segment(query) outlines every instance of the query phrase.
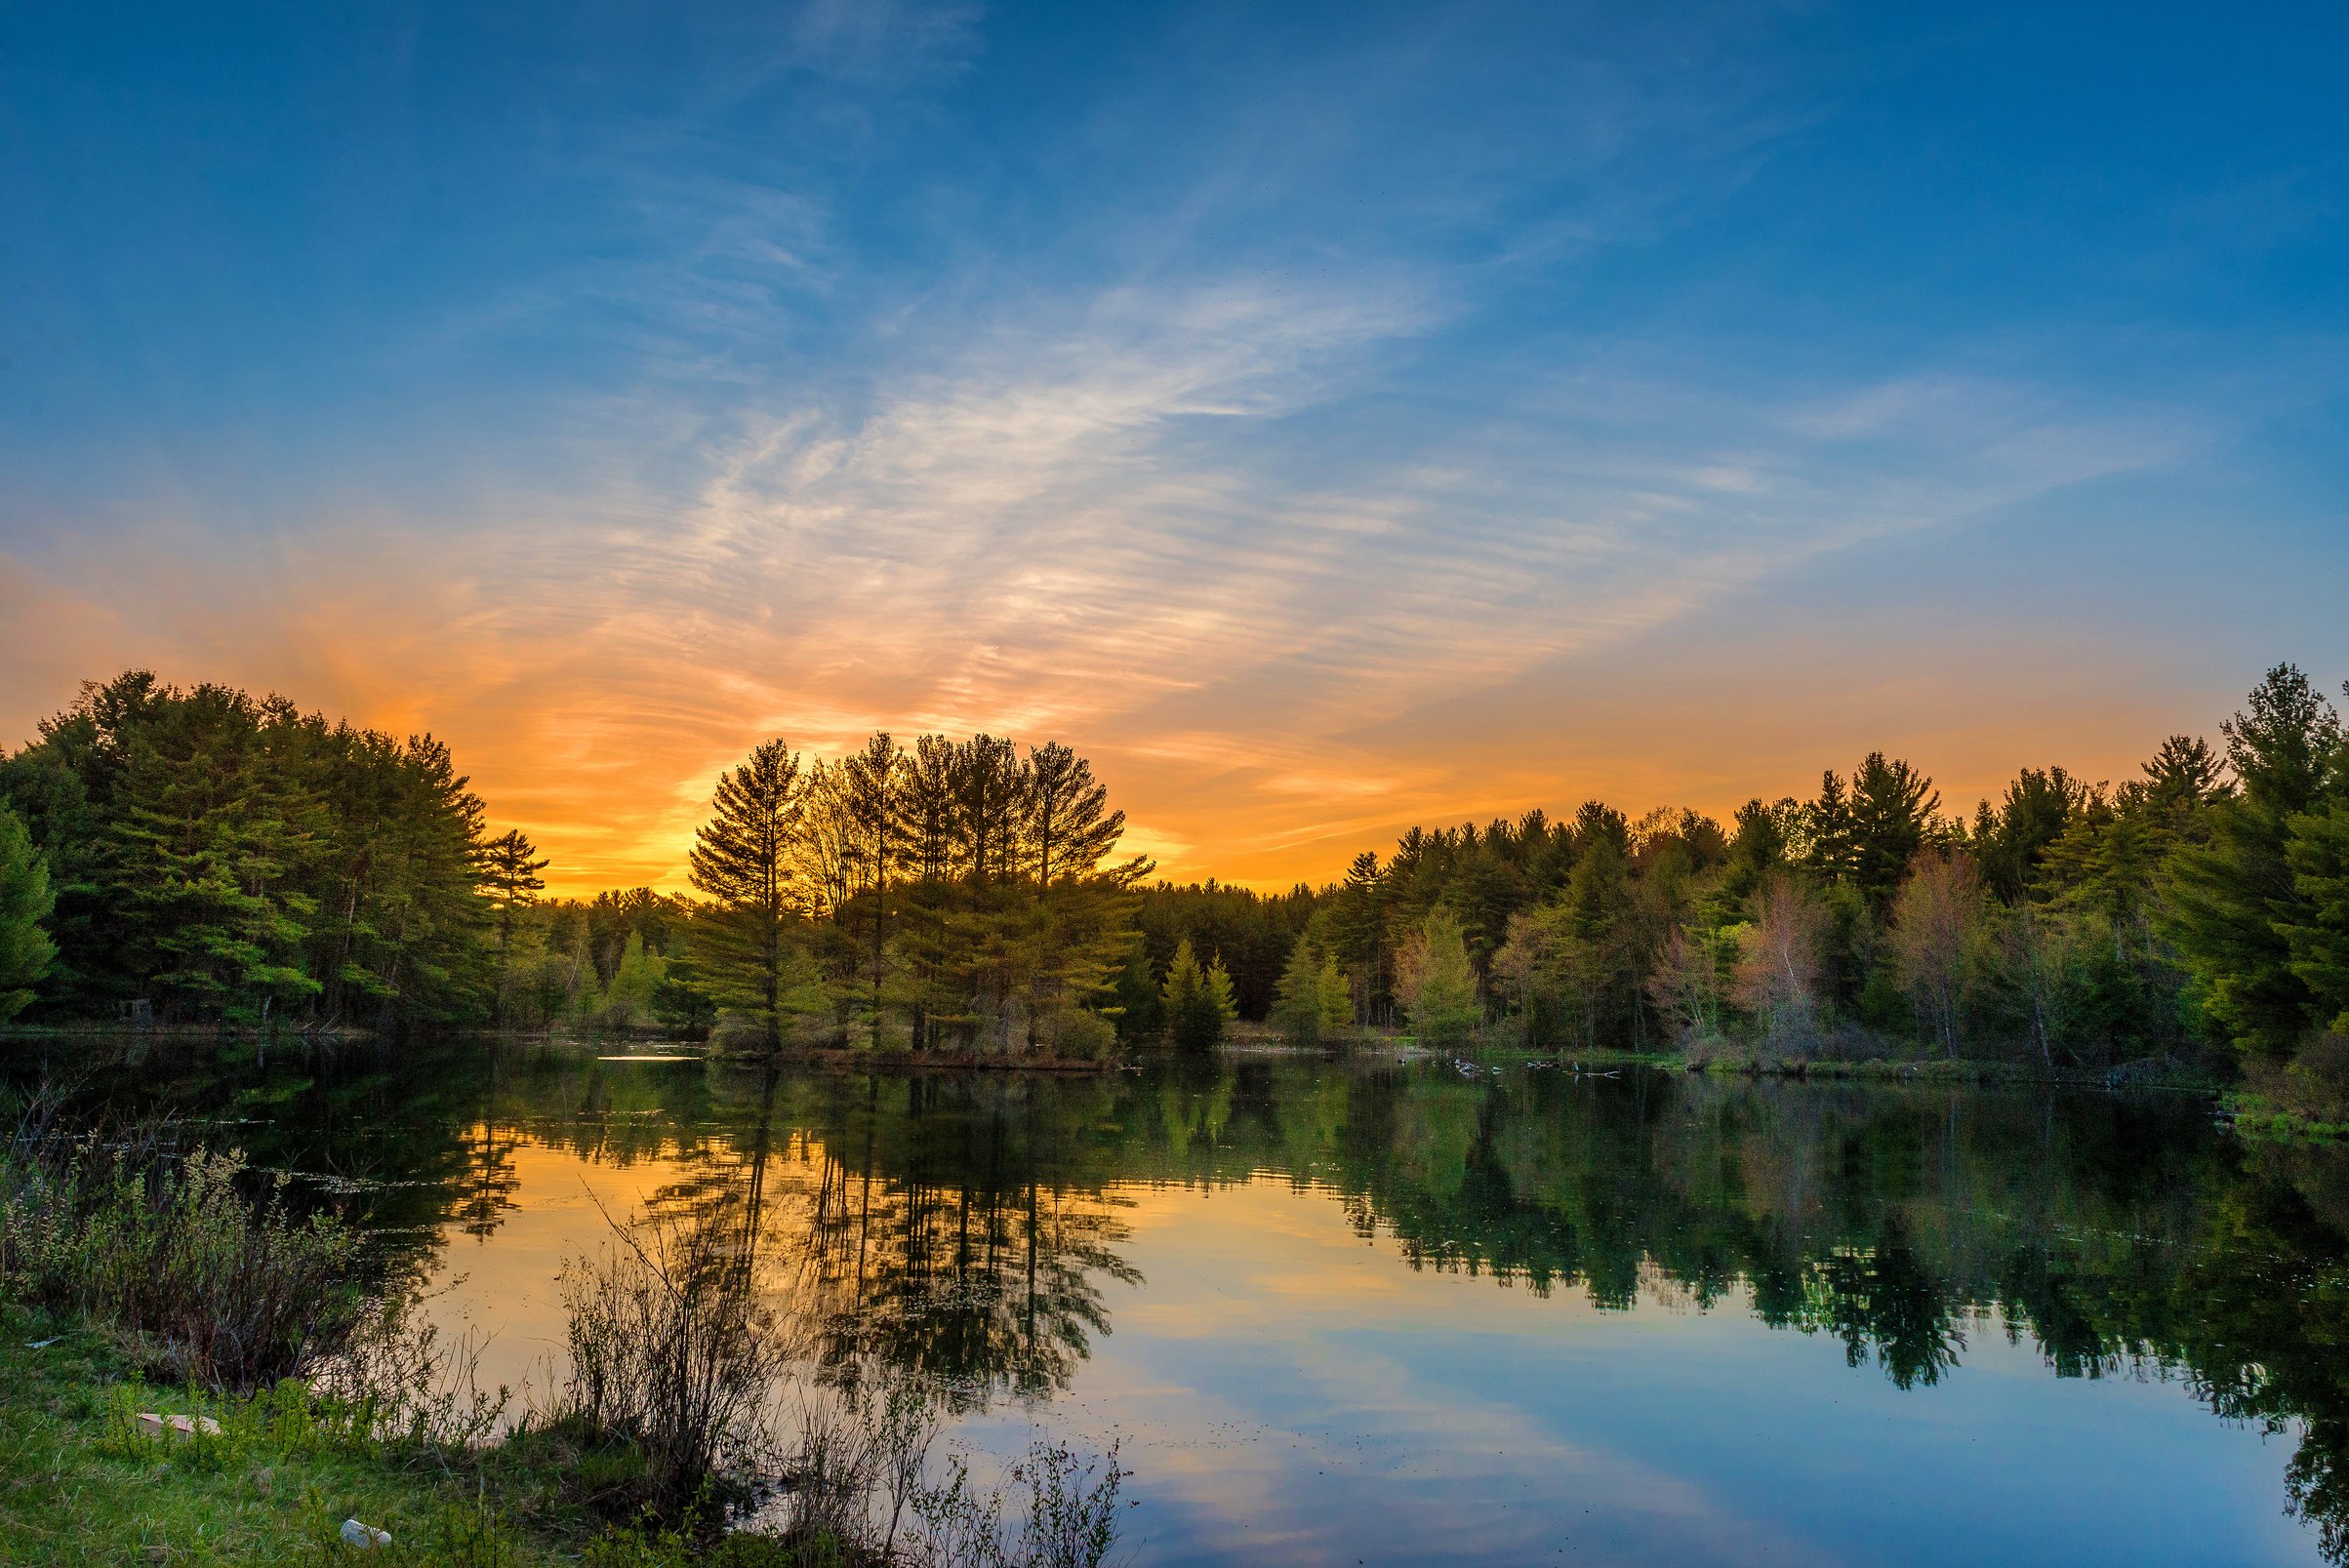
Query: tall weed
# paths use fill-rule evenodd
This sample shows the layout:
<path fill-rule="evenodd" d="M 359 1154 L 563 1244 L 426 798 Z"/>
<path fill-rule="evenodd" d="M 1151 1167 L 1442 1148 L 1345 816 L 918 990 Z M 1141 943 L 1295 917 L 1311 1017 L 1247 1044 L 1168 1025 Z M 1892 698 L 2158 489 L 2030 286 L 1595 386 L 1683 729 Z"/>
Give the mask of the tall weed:
<path fill-rule="evenodd" d="M 355 1232 L 330 1217 L 296 1218 L 285 1204 L 282 1175 L 257 1196 L 246 1195 L 244 1155 L 196 1149 L 177 1158 L 167 1134 L 150 1125 L 69 1135 L 20 1116 L 16 1136 L 0 1154 L 0 1283 L 30 1302 L 116 1331 L 151 1368 L 209 1387 L 245 1390 L 310 1370 L 343 1344 L 361 1317 L 363 1301 L 351 1278 L 358 1243 Z"/>

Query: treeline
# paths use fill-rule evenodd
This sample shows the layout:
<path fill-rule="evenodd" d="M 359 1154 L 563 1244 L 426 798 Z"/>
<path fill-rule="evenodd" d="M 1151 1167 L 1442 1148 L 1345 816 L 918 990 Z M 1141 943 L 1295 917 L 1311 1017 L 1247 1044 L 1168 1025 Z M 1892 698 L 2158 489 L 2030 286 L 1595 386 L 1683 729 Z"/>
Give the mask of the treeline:
<path fill-rule="evenodd" d="M 2230 1042 L 2255 1066 L 2329 1062 L 2349 1027 L 2349 746 L 2334 709 L 2296 668 L 2278 666 L 2224 727 L 2224 755 L 2194 737 L 2169 737 L 2133 780 L 2094 784 L 2055 768 L 2028 770 L 1967 819 L 1945 813 L 1930 781 L 1907 762 L 1873 753 L 1846 777 L 1829 770 L 1813 799 L 1750 800 L 1726 825 L 1693 811 L 1662 809 L 1636 820 L 1594 801 L 1561 822 L 1544 816 L 1406 833 L 1388 862 L 1362 854 L 1341 883 L 1313 897 L 1269 1012 L 1302 1036 L 1328 1023 L 1328 972 L 1341 975 L 1356 1022 L 1401 1025 L 1436 1042 L 1497 1028 L 1537 1047 L 1675 1048 L 1773 1060 L 1879 1053 L 1886 1043 L 1923 1042 L 1943 1055 L 2018 1055 L 2050 1066 L 2099 1065 Z"/>
<path fill-rule="evenodd" d="M 219 685 L 178 690 L 140 670 L 84 690 L 75 705 L 40 724 L 38 740 L 0 762 L 0 1021 L 31 1003 L 47 1016 L 100 1020 L 138 1013 L 164 1022 L 451 1022 L 486 1016 L 494 971 L 479 882 L 483 807 L 437 740 L 359 729 Z"/>
<path fill-rule="evenodd" d="M 777 1049 L 788 1043 L 1094 1058 L 1120 1038 L 1209 1045 L 1233 1018 L 1269 1019 L 1296 1039 L 1397 1025 L 1438 1044 L 1484 1032 L 1543 1048 L 1648 1047 L 1771 1063 L 1915 1049 L 2085 1067 L 2234 1046 L 2261 1091 L 2305 1113 L 2337 1120 L 2349 1086 L 2349 744 L 2335 709 L 2296 668 L 2273 669 L 2224 730 L 2224 751 L 2179 735 L 2117 786 L 2033 768 L 1968 816 L 1951 815 L 1918 768 L 1877 752 L 1804 800 L 1749 801 L 1726 824 L 1675 808 L 1633 819 L 1608 806 L 1406 833 L 1387 861 L 1363 853 L 1335 885 L 1270 896 L 1215 884 L 1145 887 L 1146 860 L 1112 861 L 1125 824 L 1084 759 L 1063 744 L 879 735 L 845 759 L 810 759 L 771 741 L 723 777 L 689 860 L 693 898 L 638 890 L 547 901 L 544 860 L 521 831 L 488 835 L 482 806 L 438 741 L 359 729 L 222 686 L 172 689 L 141 671 L 91 688 L 0 767 L 0 1016 L 386 1026 L 450 1023 L 657 1028 Z"/>
<path fill-rule="evenodd" d="M 490 836 L 482 806 L 439 741 L 362 730 L 220 685 L 174 688 L 137 670 L 84 693 L 0 767 L 0 1017 L 195 1024 L 399 1026 L 447 1024 L 666 1029 L 777 1050 L 787 1043 L 1097 1057 L 1117 1038 L 1117 991 L 1143 954 L 1136 918 L 1147 859 L 1108 864 L 1125 824 L 1084 759 L 1057 742 L 1023 750 L 1002 738 L 923 736 L 907 747 L 880 734 L 849 758 L 810 760 L 772 741 L 724 777 L 689 858 L 694 899 L 636 889 L 583 901 L 546 898 L 547 861 L 519 829 Z"/>
<path fill-rule="evenodd" d="M 508 1023 L 583 1022 L 610 1026 L 662 1025 L 765 1051 L 791 1045 L 1097 1058 L 1117 1039 L 1116 986 L 1140 951 L 1135 886 L 1151 867 L 1141 857 L 1107 864 L 1125 826 L 1085 759 L 1056 742 L 1022 750 L 1003 738 L 920 736 L 910 747 L 881 733 L 844 760 L 808 759 L 774 740 L 718 781 L 711 820 L 698 833 L 689 867 L 698 900 L 668 899 L 643 889 L 580 902 L 538 903 L 540 863 L 523 838 L 508 844 L 488 874 L 496 913 L 500 1010 Z"/>

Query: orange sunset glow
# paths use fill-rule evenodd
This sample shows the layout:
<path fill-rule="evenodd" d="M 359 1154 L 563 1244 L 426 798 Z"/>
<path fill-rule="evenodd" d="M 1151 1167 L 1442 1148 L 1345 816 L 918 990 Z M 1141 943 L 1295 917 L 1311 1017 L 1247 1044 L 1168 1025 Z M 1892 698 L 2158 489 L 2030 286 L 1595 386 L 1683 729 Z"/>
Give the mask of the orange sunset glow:
<path fill-rule="evenodd" d="M 2212 733 L 2256 670 L 2113 638 L 2106 626 L 1976 628 L 1913 580 L 1883 608 L 1815 626 L 1750 585 L 1640 614 L 1560 579 L 1520 608 L 1492 603 L 1458 583 L 1397 583 L 1306 603 L 1264 583 L 1244 612 L 1203 585 L 1186 614 L 1179 583 L 1022 583 L 1033 571 L 1016 549 L 972 596 L 1020 607 L 979 612 L 952 606 L 954 572 L 918 560 L 845 568 L 762 515 L 754 529 L 772 554 L 699 569 L 733 585 L 709 609 L 676 607 L 671 549 L 653 537 L 606 541 L 596 565 L 555 583 L 433 558 L 431 547 L 352 536 L 332 553 L 277 545 L 230 568 L 175 563 L 90 597 L 13 569 L 11 677 L 0 721 L 18 739 L 73 698 L 78 682 L 142 664 L 168 680 L 235 682 L 395 733 L 428 731 L 448 741 L 499 826 L 521 825 L 551 859 L 549 886 L 566 894 L 635 884 L 683 891 L 685 856 L 718 773 L 770 735 L 819 755 L 846 752 L 873 729 L 1065 740 L 1088 756 L 1130 819 L 1126 848 L 1153 856 L 1164 876 L 1275 888 L 1331 880 L 1359 849 L 1386 850 L 1405 825 L 1566 812 L 1594 797 L 1637 815 L 1655 805 L 1692 806 L 1722 819 L 1745 798 L 1807 794 L 1821 771 L 1878 747 L 1908 756 L 1934 778 L 1946 811 L 1963 815 L 2023 767 L 2059 763 L 2089 779 L 2126 779 L 2167 733 Z M 870 575 L 872 603 L 938 603 L 934 616 L 873 615 L 851 579 Z M 1893 557 L 1889 571 L 1925 577 L 1932 561 Z"/>

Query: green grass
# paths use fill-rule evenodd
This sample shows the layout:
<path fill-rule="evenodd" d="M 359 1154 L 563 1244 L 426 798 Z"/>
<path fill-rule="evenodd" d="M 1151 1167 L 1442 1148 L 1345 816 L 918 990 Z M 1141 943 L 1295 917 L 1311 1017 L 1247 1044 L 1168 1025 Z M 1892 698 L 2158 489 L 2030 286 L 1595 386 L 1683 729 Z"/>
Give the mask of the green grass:
<path fill-rule="evenodd" d="M 72 1567 L 141 1563 L 290 1564 L 363 1559 L 337 1540 L 342 1521 L 351 1516 L 393 1532 L 393 1551 L 366 1556 L 373 1562 L 527 1565 L 570 1560 L 500 1522 L 460 1478 L 347 1436 L 291 1382 L 251 1399 L 224 1399 L 145 1384 L 103 1340 L 20 1308 L 0 1311 L 0 1562 Z M 220 1437 L 157 1438 L 138 1431 L 133 1418 L 141 1410 L 214 1416 L 223 1426 Z M 38 1350 L 28 1341 L 56 1340 Z"/>
<path fill-rule="evenodd" d="M 43 1313 L 0 1307 L 0 1563 L 76 1568 L 145 1564 L 238 1565 L 373 1564 L 447 1568 L 526 1568 L 572 1562 L 590 1568 L 677 1568 L 703 1562 L 788 1568 L 794 1555 L 763 1537 L 733 1537 L 712 1550 L 672 1533 L 612 1526 L 596 1517 L 579 1483 L 618 1461 L 578 1454 L 546 1437 L 466 1459 L 357 1436 L 334 1407 L 291 1381 L 245 1399 L 146 1383 L 102 1335 L 61 1327 Z M 152 1437 L 136 1429 L 139 1411 L 213 1416 L 223 1428 L 218 1437 Z M 340 1526 L 353 1517 L 392 1533 L 390 1549 L 365 1553 L 341 1545 Z"/>

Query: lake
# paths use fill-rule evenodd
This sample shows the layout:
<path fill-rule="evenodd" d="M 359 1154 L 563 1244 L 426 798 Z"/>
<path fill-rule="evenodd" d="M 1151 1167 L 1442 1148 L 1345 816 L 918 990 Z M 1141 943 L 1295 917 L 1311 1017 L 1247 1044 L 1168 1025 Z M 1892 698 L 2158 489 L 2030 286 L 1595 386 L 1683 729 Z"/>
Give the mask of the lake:
<path fill-rule="evenodd" d="M 144 1048 L 91 1070 L 87 1043 L 15 1044 L 11 1071 L 92 1070 L 92 1096 L 172 1106 L 375 1229 L 386 1264 L 429 1281 L 436 1321 L 490 1332 L 489 1376 L 543 1380 L 563 1340 L 557 1270 L 606 1238 L 606 1217 L 655 1211 L 738 1231 L 823 1361 L 915 1368 L 952 1398 L 952 1443 L 1013 1455 L 1039 1430 L 1096 1450 L 1115 1441 L 1133 1473 L 1124 1538 L 1137 1563 L 2306 1564 L 2349 1558 L 2349 1155 L 2236 1143 L 2198 1098 L 1719 1079 L 1649 1071 L 1259 1057 L 1089 1076 L 761 1072 L 614 1050 L 447 1040 L 399 1046 Z"/>

